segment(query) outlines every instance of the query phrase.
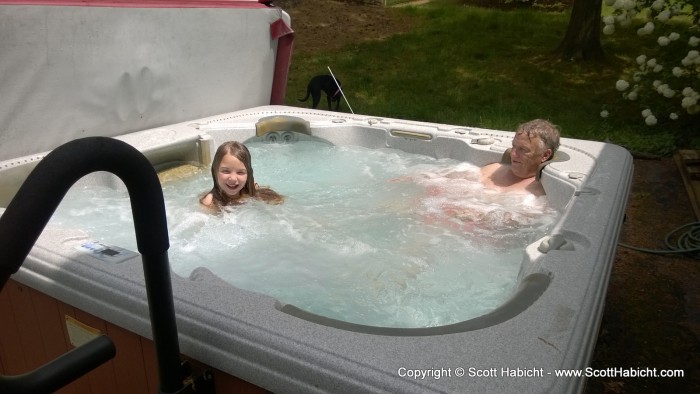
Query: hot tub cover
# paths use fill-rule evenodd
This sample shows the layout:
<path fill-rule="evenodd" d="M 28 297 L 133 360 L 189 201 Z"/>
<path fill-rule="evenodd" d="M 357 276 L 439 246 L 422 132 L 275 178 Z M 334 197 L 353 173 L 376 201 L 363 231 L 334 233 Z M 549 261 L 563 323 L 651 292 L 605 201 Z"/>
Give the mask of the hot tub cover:
<path fill-rule="evenodd" d="M 269 104 L 283 104 L 293 37 L 289 16 L 281 10 L 257 0 L 156 0 L 62 1 L 0 0 L 0 93 L 0 160 L 50 150 L 70 140 L 93 135 L 112 136 L 234 110 Z"/>

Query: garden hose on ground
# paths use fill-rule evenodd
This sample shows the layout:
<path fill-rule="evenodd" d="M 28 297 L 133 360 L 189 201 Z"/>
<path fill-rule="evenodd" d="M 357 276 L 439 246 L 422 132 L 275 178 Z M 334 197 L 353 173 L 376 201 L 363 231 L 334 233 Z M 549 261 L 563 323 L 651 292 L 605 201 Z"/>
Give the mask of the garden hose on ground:
<path fill-rule="evenodd" d="M 663 254 L 681 254 L 686 253 L 691 254 L 695 258 L 700 258 L 700 230 L 700 222 L 691 222 L 673 230 L 666 235 L 664 242 L 668 249 L 662 249 L 656 250 L 636 247 L 619 242 L 618 245 L 630 249 L 646 253 Z M 675 238 L 675 244 L 671 241 Z"/>

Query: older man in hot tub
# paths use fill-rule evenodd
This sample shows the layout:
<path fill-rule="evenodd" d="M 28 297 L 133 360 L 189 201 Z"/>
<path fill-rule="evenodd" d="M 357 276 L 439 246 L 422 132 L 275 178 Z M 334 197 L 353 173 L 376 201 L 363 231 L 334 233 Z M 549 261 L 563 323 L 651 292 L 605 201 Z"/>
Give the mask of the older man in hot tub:
<path fill-rule="evenodd" d="M 545 192 L 540 182 L 536 179 L 536 175 L 541 169 L 541 165 L 551 160 L 559 145 L 560 134 L 557 126 L 546 120 L 536 119 L 519 125 L 512 142 L 512 147 L 510 151 L 510 164 L 502 163 L 495 163 L 484 166 L 481 170 L 481 181 L 485 187 L 506 191 L 515 191 L 520 190 L 527 191 L 537 196 L 544 195 Z"/>
<path fill-rule="evenodd" d="M 536 119 L 519 125 L 512 141 L 512 148 L 503 162 L 490 164 L 480 168 L 469 163 L 461 163 L 454 167 L 436 172 L 423 172 L 410 177 L 417 183 L 425 188 L 425 193 L 419 205 L 419 211 L 429 223 L 443 224 L 469 231 L 476 229 L 499 230 L 544 224 L 551 219 L 555 211 L 549 206 L 544 189 L 536 176 L 542 165 L 551 159 L 559 145 L 559 132 L 557 127 L 547 120 Z"/>

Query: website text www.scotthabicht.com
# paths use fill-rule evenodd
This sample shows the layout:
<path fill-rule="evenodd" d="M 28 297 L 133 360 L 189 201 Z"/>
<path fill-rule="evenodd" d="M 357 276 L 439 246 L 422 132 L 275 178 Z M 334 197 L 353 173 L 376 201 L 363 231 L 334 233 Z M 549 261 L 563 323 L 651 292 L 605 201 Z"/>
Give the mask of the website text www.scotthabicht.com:
<path fill-rule="evenodd" d="M 593 377 L 606 378 L 681 378 L 685 376 L 684 369 L 666 369 L 631 367 L 624 368 L 620 367 L 615 367 L 599 369 L 589 367 L 584 369 L 555 369 L 547 372 L 544 368 L 476 368 L 472 367 L 440 368 L 408 368 L 402 367 L 397 370 L 397 374 L 401 377 L 418 380 L 449 378 L 454 377 L 463 378 L 537 378 L 554 376 L 555 377 L 584 377 L 589 378 Z"/>

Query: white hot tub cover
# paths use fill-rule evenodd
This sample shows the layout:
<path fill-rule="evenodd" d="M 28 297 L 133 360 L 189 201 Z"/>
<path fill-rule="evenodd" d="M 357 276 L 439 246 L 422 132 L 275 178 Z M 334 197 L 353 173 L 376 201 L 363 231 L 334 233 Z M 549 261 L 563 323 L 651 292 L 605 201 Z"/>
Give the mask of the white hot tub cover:
<path fill-rule="evenodd" d="M 46 151 L 73 139 L 92 135 L 111 136 L 259 105 L 283 104 L 293 36 L 289 16 L 279 8 L 271 7 L 258 0 L 192 0 L 144 1 L 134 0 L 104 1 L 0 0 L 0 93 L 0 160 Z"/>

